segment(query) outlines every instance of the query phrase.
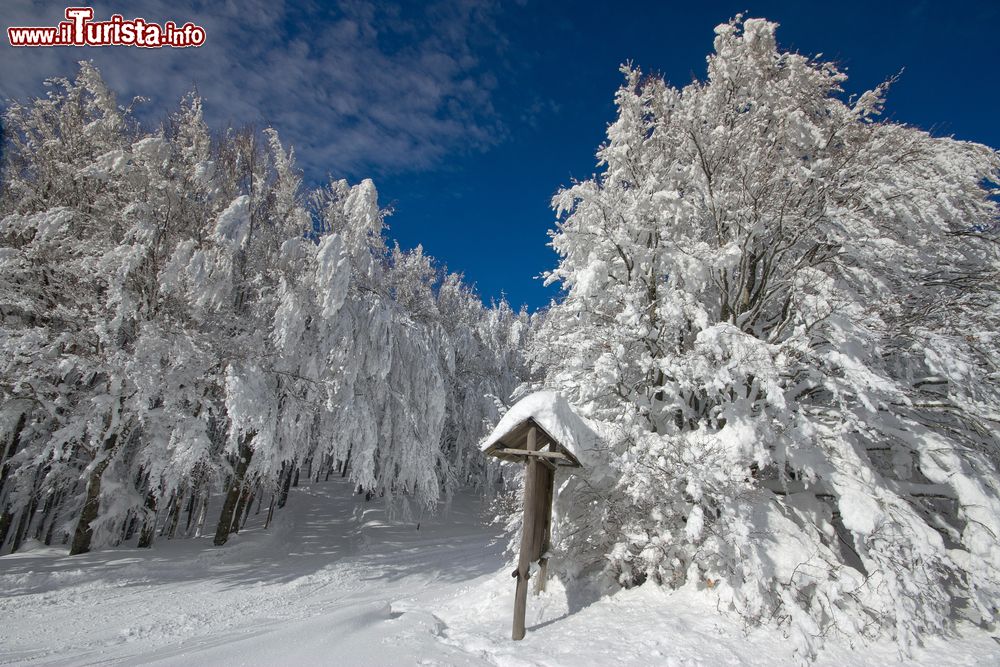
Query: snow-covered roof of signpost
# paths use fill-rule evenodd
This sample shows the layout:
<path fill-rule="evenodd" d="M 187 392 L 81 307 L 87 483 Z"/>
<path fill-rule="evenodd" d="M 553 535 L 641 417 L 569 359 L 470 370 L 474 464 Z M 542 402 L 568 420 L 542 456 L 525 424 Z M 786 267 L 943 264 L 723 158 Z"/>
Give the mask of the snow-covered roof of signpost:
<path fill-rule="evenodd" d="M 510 461 L 523 460 L 523 456 L 508 454 L 504 450 L 524 450 L 528 429 L 533 425 L 539 428 L 538 450 L 549 444 L 565 455 L 568 462 L 560 465 L 577 467 L 588 464 L 589 455 L 598 445 L 599 437 L 592 427 L 576 413 L 567 401 L 555 391 L 541 391 L 526 396 L 511 407 L 498 423 L 491 433 L 479 446 L 484 454 Z"/>

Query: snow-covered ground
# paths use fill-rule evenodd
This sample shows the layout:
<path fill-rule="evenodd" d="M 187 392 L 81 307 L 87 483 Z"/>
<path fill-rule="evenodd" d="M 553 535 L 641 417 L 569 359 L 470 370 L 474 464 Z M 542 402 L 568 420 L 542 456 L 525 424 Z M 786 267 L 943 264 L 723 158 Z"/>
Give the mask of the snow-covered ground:
<path fill-rule="evenodd" d="M 521 643 L 509 640 L 514 585 L 497 530 L 483 523 L 479 498 L 459 497 L 447 513 L 412 521 L 390 521 L 379 502 L 366 503 L 339 480 L 296 488 L 270 532 L 251 526 L 223 548 L 213 548 L 209 539 L 160 541 L 153 550 L 115 549 L 69 558 L 62 549 L 39 548 L 0 559 L 0 663 L 35 664 L 150 663 L 168 665 L 417 665 L 783 665 L 791 660 L 790 644 L 773 629 L 745 632 L 739 622 L 716 612 L 710 591 L 685 590 L 669 594 L 647 586 L 595 602 L 566 592 L 557 582 L 542 596 L 529 598 L 528 635 Z M 930 640 L 908 664 L 947 665 L 1000 665 L 1000 644 L 987 633 L 968 626 L 957 638 Z M 854 649 L 832 641 L 817 665 L 884 664 L 899 660 L 891 644 Z"/>

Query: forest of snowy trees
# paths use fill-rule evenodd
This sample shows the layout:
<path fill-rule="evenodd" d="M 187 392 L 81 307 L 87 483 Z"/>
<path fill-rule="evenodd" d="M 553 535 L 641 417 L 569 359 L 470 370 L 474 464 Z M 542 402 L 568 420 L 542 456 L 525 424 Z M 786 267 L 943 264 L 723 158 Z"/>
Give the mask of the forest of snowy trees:
<path fill-rule="evenodd" d="M 433 507 L 459 486 L 481 483 L 485 467 L 474 446 L 518 383 L 530 318 L 503 303 L 488 309 L 456 274 L 448 274 L 421 252 L 387 248 L 375 186 L 367 180 L 353 186 L 339 180 L 306 193 L 292 157 L 273 130 L 233 129 L 213 136 L 203 121 L 200 99 L 190 95 L 158 130 L 147 131 L 121 106 L 92 65 L 83 62 L 76 79 L 55 81 L 47 98 L 9 107 L 4 119 L 3 185 L 0 208 L 0 544 L 4 552 L 16 550 L 28 539 L 69 546 L 72 554 L 130 541 L 149 547 L 158 533 L 171 538 L 212 532 L 218 546 L 240 527 L 255 504 L 269 513 L 282 506 L 299 476 L 346 475 L 363 493 L 384 498 L 398 508 Z"/>
<path fill-rule="evenodd" d="M 374 184 L 337 181 L 307 192 L 292 155 L 272 129 L 208 131 L 198 97 L 190 95 L 158 130 L 143 127 L 86 62 L 75 79 L 55 81 L 48 98 L 12 105 L 4 115 L 0 245 L 0 554 L 16 550 L 29 540 L 66 545 L 74 555 L 101 546 L 210 534 L 222 546 L 253 511 L 275 512 L 300 477 L 343 475 L 360 491 L 400 509 L 433 507 L 463 486 L 483 487 L 490 476 L 476 445 L 513 397 L 541 387 L 561 393 L 602 437 L 598 463 L 561 488 L 551 548 L 556 575 L 597 584 L 603 592 L 644 584 L 700 587 L 749 624 L 777 624 L 794 636 L 800 657 L 814 657 L 826 636 L 892 637 L 904 655 L 926 635 L 948 632 L 959 618 L 986 625 L 1000 617 L 1000 154 L 986 146 L 933 135 L 881 117 L 889 85 L 848 97 L 837 65 L 778 49 L 774 22 L 737 18 L 717 28 L 707 78 L 680 89 L 627 65 L 597 175 L 556 194 L 558 266 L 547 276 L 563 296 L 539 314 L 483 304 L 474 290 L 422 253 L 389 246 Z M 497 511 L 517 527 L 517 503 L 496 503 Z"/>

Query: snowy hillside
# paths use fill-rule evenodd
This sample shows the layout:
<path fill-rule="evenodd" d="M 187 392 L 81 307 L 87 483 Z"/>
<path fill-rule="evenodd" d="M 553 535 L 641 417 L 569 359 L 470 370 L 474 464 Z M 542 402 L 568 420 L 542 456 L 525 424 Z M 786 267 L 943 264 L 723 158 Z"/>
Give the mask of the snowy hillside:
<path fill-rule="evenodd" d="M 212 547 L 210 538 L 164 542 L 156 550 L 112 549 L 69 558 L 63 549 L 40 547 L 0 558 L 0 618 L 0 663 L 33 665 L 118 663 L 266 665 L 287 664 L 386 665 L 664 665 L 786 664 L 792 656 L 781 635 L 763 629 L 744 634 L 741 624 L 715 611 L 712 591 L 685 589 L 669 594 L 649 586 L 623 592 L 597 602 L 554 584 L 543 596 L 529 598 L 527 638 L 517 644 L 509 639 L 513 587 L 497 530 L 484 525 L 480 498 L 460 496 L 447 513 L 413 522 L 390 521 L 379 504 L 351 494 L 350 486 L 338 480 L 293 489 L 288 509 L 267 533 L 257 525 L 232 538 L 239 549 Z M 965 627 L 960 637 L 932 640 L 914 656 L 921 665 L 1000 663 L 1000 645 L 980 631 Z M 896 661 L 894 645 L 885 644 L 858 652 L 831 641 L 816 664 L 877 664 Z"/>

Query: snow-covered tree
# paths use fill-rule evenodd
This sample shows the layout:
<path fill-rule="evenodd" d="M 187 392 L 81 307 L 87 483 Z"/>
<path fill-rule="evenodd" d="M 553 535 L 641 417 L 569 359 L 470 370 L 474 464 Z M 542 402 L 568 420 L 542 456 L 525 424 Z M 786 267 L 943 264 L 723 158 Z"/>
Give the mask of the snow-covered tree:
<path fill-rule="evenodd" d="M 8 149 L 5 153 L 2 233 L 4 238 L 2 293 L 4 305 L 4 397 L 34 401 L 28 431 L 21 434 L 22 447 L 9 461 L 14 467 L 8 483 L 5 513 L 20 511 L 21 519 L 13 544 L 19 544 L 42 501 L 51 509 L 59 502 L 82 503 L 73 551 L 85 550 L 91 536 L 103 473 L 127 439 L 131 424 L 123 417 L 124 386 L 117 351 L 128 342 L 128 322 L 117 318 L 122 293 L 118 288 L 128 278 L 130 258 L 113 250 L 129 244 L 132 187 L 124 176 L 134 136 L 127 115 L 93 67 L 84 62 L 77 79 L 53 81 L 49 96 L 28 106 L 13 105 L 6 114 Z"/>
<path fill-rule="evenodd" d="M 561 262 L 549 276 L 566 290 L 565 298 L 550 310 L 534 342 L 533 359 L 547 372 L 545 381 L 608 427 L 607 463 L 615 470 L 614 483 L 588 485 L 562 528 L 559 547 L 626 586 L 650 580 L 674 586 L 687 582 L 714 587 L 721 599 L 753 623 L 777 620 L 793 628 L 803 655 L 813 655 L 822 636 L 834 630 L 853 636 L 891 633 L 904 653 L 926 633 L 940 632 L 960 613 L 981 622 L 995 619 L 1000 582 L 1000 519 L 998 347 L 998 154 L 985 146 L 944 138 L 879 118 L 887 85 L 845 102 L 841 87 L 846 78 L 834 65 L 779 50 L 770 21 L 738 18 L 717 28 L 707 79 L 678 89 L 628 66 L 616 100 L 619 114 L 598 154 L 604 173 L 559 192 L 553 203 L 562 216 L 552 240 Z"/>

